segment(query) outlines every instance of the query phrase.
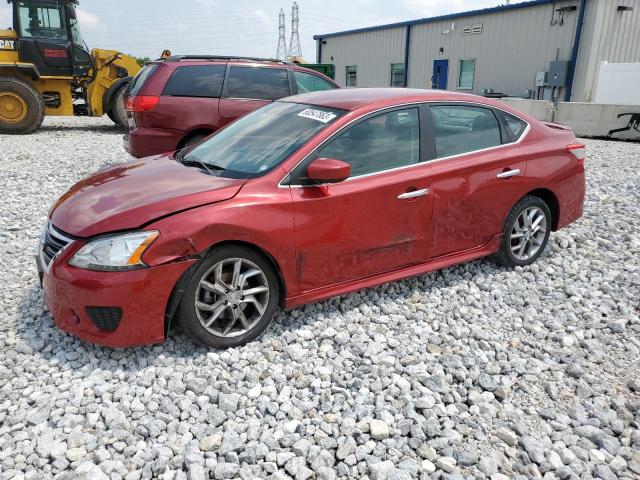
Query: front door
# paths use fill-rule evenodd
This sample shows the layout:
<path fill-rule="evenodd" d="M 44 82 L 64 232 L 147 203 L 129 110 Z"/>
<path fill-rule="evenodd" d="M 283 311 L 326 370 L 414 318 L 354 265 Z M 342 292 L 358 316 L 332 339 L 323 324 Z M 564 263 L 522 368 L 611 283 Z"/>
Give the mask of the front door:
<path fill-rule="evenodd" d="M 426 261 L 432 198 L 419 171 L 424 168 L 420 163 L 420 125 L 418 108 L 404 108 L 369 117 L 340 134 L 293 171 L 291 190 L 294 208 L 296 259 L 300 292 L 304 292 Z M 322 186 L 303 186 L 307 165 L 317 158 L 334 158 L 350 163 L 352 176 L 344 182 Z"/>
<path fill-rule="evenodd" d="M 64 3 L 40 3 L 36 2 L 30 3 L 15 2 L 18 23 L 19 35 L 18 48 L 21 61 L 35 64 L 41 75 L 72 75 L 73 71 L 72 44 L 70 40 Z"/>
<path fill-rule="evenodd" d="M 496 115 L 492 109 L 475 105 L 458 104 L 454 105 L 433 105 L 430 109 L 432 113 L 432 140 L 436 148 L 436 159 L 430 163 L 429 187 L 434 197 L 434 209 L 432 223 L 432 244 L 429 255 L 435 257 L 483 246 L 502 231 L 507 214 L 516 202 L 522 186 L 521 178 L 525 175 L 526 162 L 517 143 L 509 143 Z"/>
<path fill-rule="evenodd" d="M 447 90 L 448 66 L 448 59 L 444 60 L 434 60 L 433 68 L 432 83 L 432 89 L 440 89 Z"/>

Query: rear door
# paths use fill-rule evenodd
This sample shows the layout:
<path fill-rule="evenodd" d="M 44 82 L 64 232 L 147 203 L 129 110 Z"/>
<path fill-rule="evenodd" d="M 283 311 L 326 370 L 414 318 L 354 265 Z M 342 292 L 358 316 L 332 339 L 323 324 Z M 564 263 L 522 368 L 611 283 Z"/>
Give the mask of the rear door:
<path fill-rule="evenodd" d="M 435 146 L 435 159 L 430 162 L 429 187 L 433 195 L 434 203 L 432 230 L 433 243 L 429 253 L 432 258 L 481 246 L 485 244 L 502 231 L 505 218 L 522 191 L 522 180 L 526 170 L 526 161 L 517 142 L 528 128 L 528 124 L 512 117 L 521 124 L 519 129 L 510 130 L 500 112 L 481 105 L 460 103 L 431 105 L 430 143 Z"/>
<path fill-rule="evenodd" d="M 219 109 L 222 126 L 277 99 L 292 95 L 291 91 L 288 72 L 286 68 L 230 65 L 228 71 L 224 87 L 223 96 L 220 101 Z"/>

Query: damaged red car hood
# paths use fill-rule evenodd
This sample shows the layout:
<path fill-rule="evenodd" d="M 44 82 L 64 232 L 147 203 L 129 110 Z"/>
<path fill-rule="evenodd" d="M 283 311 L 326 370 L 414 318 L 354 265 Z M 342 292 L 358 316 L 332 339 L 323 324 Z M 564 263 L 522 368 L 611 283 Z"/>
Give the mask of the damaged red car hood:
<path fill-rule="evenodd" d="M 206 174 L 196 168 L 187 167 L 177 162 L 169 154 L 129 162 L 100 171 L 73 186 L 53 207 L 50 216 L 53 226 L 68 234 L 79 237 L 89 237 L 110 232 L 137 228 L 155 219 L 181 211 L 207 204 L 223 201 L 234 197 L 247 180 L 222 178 Z"/>

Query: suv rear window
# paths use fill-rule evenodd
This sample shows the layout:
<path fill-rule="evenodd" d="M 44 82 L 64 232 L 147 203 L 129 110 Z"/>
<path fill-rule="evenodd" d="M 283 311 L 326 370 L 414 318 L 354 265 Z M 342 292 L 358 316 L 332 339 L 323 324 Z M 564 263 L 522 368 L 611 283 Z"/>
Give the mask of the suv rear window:
<path fill-rule="evenodd" d="M 226 69 L 225 65 L 196 65 L 192 66 L 178 67 L 171 77 L 163 92 L 163 96 L 194 97 L 220 97 Z"/>
<path fill-rule="evenodd" d="M 232 66 L 230 70 L 228 81 L 228 97 L 233 98 L 263 99 L 268 100 L 274 100 L 285 97 L 290 95 L 288 74 L 286 69 L 272 68 L 246 67 L 240 67 Z"/>
<path fill-rule="evenodd" d="M 130 83 L 125 93 L 126 96 L 137 96 L 158 67 L 158 64 L 148 64 L 143 66 L 140 72 L 134 78 Z"/>

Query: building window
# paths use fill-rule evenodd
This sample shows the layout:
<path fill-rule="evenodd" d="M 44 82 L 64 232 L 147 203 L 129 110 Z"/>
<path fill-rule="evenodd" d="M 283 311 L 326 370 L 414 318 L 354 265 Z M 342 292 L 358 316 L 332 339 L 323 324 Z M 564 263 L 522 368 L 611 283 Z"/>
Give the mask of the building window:
<path fill-rule="evenodd" d="M 353 65 L 351 66 L 347 66 L 346 69 L 346 86 L 350 87 L 349 86 L 353 87 L 357 86 L 357 66 Z"/>
<path fill-rule="evenodd" d="M 461 89 L 469 90 L 473 89 L 474 82 L 475 68 L 475 59 L 471 59 L 469 60 L 460 60 L 459 69 L 459 75 L 458 88 Z"/>
<path fill-rule="evenodd" d="M 391 65 L 391 80 L 390 87 L 405 87 L 405 67 L 403 63 L 395 63 Z"/>

